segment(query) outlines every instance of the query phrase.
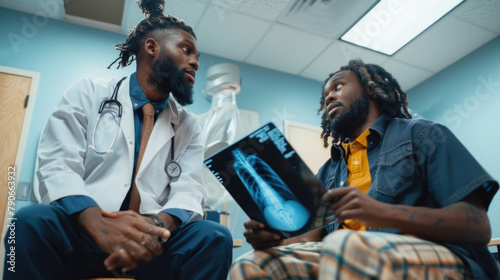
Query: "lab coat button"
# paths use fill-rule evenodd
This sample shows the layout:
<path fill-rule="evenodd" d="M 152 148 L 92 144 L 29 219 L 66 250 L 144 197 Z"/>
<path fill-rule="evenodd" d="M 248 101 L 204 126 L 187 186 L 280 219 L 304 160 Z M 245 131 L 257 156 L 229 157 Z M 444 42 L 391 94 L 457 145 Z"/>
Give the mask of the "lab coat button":
<path fill-rule="evenodd" d="M 128 188 L 129 186 L 129 184 L 125 184 L 124 187 L 124 188 Z"/>
<path fill-rule="evenodd" d="M 134 143 L 131 141 L 129 141 L 129 144 L 132 145 Z"/>

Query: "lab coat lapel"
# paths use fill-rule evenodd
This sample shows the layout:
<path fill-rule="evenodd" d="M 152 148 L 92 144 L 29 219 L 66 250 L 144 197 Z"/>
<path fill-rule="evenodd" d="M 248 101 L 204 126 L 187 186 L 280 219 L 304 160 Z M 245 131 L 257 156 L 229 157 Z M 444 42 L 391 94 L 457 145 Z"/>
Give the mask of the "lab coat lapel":
<path fill-rule="evenodd" d="M 130 87 L 130 76 L 125 80 L 123 81 L 119 89 L 118 95 L 118 99 L 122 105 L 123 110 L 122 113 L 122 117 L 120 126 L 127 145 L 127 149 L 129 156 L 129 166 L 133 173 L 134 157 L 135 134 L 134 127 L 134 115 L 129 91 Z"/>
<path fill-rule="evenodd" d="M 138 172 L 138 177 L 150 163 L 154 158 L 157 153 L 166 145 L 170 145 L 171 140 L 175 133 L 172 127 L 172 123 L 177 125 L 177 110 L 175 102 L 170 97 L 168 107 L 163 110 L 159 115 L 154 125 L 152 133 L 148 142 L 142 162 Z"/>

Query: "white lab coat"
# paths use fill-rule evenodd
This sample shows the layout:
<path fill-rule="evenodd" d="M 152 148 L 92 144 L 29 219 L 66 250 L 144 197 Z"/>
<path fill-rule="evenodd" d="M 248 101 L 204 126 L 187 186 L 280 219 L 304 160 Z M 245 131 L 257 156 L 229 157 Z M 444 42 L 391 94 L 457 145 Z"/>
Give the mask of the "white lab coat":
<path fill-rule="evenodd" d="M 47 204 L 64 197 L 74 195 L 84 195 L 93 198 L 102 209 L 115 211 L 119 209 L 130 187 L 133 171 L 135 137 L 133 111 L 129 91 L 130 76 L 119 87 L 118 98 L 123 108 L 121 127 L 111 154 L 100 155 L 89 148 L 98 111 L 102 101 L 111 97 L 118 80 L 98 80 L 82 79 L 66 90 L 59 105 L 50 118 L 41 136 L 38 151 L 38 168 L 34 182 L 34 188 L 38 201 Z M 201 129 L 196 116 L 178 105 L 171 97 L 167 106 L 159 115 L 156 121 L 138 173 L 135 180 L 141 197 L 140 214 L 156 214 L 164 209 L 177 208 L 188 210 L 199 215 L 193 218 L 200 218 L 203 214 L 203 206 L 206 194 L 202 179 L 203 147 L 200 136 Z M 97 143 L 111 143 L 116 127 L 107 117 L 101 120 L 95 137 Z M 170 161 L 171 140 L 175 133 L 175 159 L 182 167 L 182 174 L 177 179 L 170 180 L 165 171 L 166 164 Z M 107 147 L 99 149 L 105 151 Z"/>

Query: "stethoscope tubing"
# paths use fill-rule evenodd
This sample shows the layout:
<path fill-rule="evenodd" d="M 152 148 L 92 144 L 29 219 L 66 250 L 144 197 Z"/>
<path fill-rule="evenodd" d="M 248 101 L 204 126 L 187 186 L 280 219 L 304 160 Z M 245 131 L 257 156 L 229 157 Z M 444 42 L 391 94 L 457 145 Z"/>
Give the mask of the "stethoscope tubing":
<path fill-rule="evenodd" d="M 120 126 L 121 122 L 122 112 L 123 108 L 121 103 L 117 99 L 118 91 L 121 84 L 127 77 L 123 77 L 117 84 L 111 97 L 111 98 L 104 100 L 101 104 L 99 108 L 98 115 L 93 129 L 91 141 L 92 142 L 89 148 L 95 152 L 100 155 L 111 154 L 113 153 L 112 148 L 116 141 Z M 107 104 L 114 103 L 118 108 L 118 115 L 117 128 L 114 135 L 112 142 L 108 148 L 105 152 L 99 151 L 95 148 L 95 136 L 97 129 L 98 124 L 101 118 L 103 112 L 106 106 Z M 179 168 L 180 172 L 183 172 L 179 164 L 175 161 L 174 152 L 174 141 L 175 137 L 172 137 L 171 142 L 171 162 L 168 164 L 173 163 Z M 167 171 L 167 175 L 171 178 L 177 178 L 180 174 L 173 176 Z M 173 123 L 172 124 L 172 129 L 175 131 Z"/>
<path fill-rule="evenodd" d="M 91 142 L 92 142 L 89 148 L 95 152 L 100 155 L 108 154 L 112 154 L 112 148 L 114 145 L 117 138 L 118 132 L 120 127 L 122 112 L 122 104 L 117 100 L 117 96 L 118 90 L 121 84 L 127 77 L 123 77 L 117 84 L 114 89 L 114 91 L 110 99 L 104 100 L 101 104 L 99 109 L 98 114 L 93 130 Z M 99 151 L 95 148 L 95 136 L 98 124 L 105 106 L 114 102 L 118 108 L 118 115 L 117 128 L 114 136 L 112 142 L 109 147 L 105 152 Z"/>

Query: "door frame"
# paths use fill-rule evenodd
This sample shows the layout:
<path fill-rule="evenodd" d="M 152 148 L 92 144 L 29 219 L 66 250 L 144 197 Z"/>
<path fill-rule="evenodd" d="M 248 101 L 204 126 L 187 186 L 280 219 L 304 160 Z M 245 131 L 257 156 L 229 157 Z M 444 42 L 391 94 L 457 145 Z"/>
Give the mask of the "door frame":
<path fill-rule="evenodd" d="M 15 165 L 16 169 L 15 172 L 16 192 L 17 194 L 17 185 L 22 169 L 22 164 L 24 156 L 24 153 L 28 137 L 31 120 L 39 84 L 40 78 L 40 73 L 26 70 L 8 67 L 0 65 L 0 72 L 2 73 L 26 77 L 31 78 L 31 84 L 30 86 L 28 103 L 26 107 L 19 140 L 16 154 Z M 0 205 L 0 207 L 3 207 L 4 213 L 3 222 L 0 231 L 1 232 L 0 255 L 5 257 L 5 249 L 4 242 L 7 225 L 6 219 L 7 217 L 7 205 Z M 6 262 L 4 261 L 0 263 L 0 278 L 3 278 L 3 272 Z M 3 169 L 2 172 L 6 172 Z"/>
<path fill-rule="evenodd" d="M 8 67 L 0 65 L 0 72 L 3 73 L 21 76 L 27 77 L 31 78 L 31 82 L 29 94 L 29 98 L 24 117 L 21 131 L 20 138 L 18 145 L 18 150 L 16 156 L 15 164 L 16 168 L 16 182 L 18 182 L 17 180 L 22 169 L 22 163 L 24 156 L 24 152 L 26 145 L 33 111 L 37 92 L 40 79 L 40 73 L 26 70 Z"/>

